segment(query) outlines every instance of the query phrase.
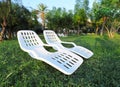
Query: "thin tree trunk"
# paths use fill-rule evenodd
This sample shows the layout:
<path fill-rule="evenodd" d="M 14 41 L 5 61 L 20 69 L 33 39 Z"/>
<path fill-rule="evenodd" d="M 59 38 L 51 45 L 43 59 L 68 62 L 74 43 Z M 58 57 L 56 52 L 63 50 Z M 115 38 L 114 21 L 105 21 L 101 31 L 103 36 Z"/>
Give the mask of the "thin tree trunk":
<path fill-rule="evenodd" d="M 98 25 L 96 28 L 95 34 L 97 35 L 98 33 Z"/>
<path fill-rule="evenodd" d="M 0 43 L 3 39 L 3 37 L 5 30 L 5 26 L 1 24 L 2 26 L 2 31 L 0 33 Z"/>
<path fill-rule="evenodd" d="M 6 25 L 7 25 L 5 16 L 3 19 L 3 23 L 1 23 L 2 29 L 2 31 L 0 33 L 0 43 L 3 39 L 3 36 L 5 32 Z"/>
<path fill-rule="evenodd" d="M 109 38 L 113 38 L 114 37 L 114 33 L 111 28 L 110 31 L 107 27 L 106 25 L 105 27 L 108 33 L 108 36 Z"/>
<path fill-rule="evenodd" d="M 80 27 L 78 23 L 78 32 L 77 32 L 79 36 L 80 32 Z"/>
<path fill-rule="evenodd" d="M 12 34 L 10 29 L 8 32 L 8 39 L 11 39 L 12 38 Z"/>
<path fill-rule="evenodd" d="M 100 34 L 102 37 L 104 28 L 105 24 L 105 20 L 102 25 L 102 29 L 100 30 Z"/>
<path fill-rule="evenodd" d="M 109 29 L 108 29 L 106 25 L 105 27 L 107 31 L 109 39 L 111 36 Z"/>
<path fill-rule="evenodd" d="M 120 26 L 118 26 L 118 29 L 117 27 L 116 32 L 118 32 L 120 28 Z"/>
<path fill-rule="evenodd" d="M 103 35 L 103 31 L 105 26 L 106 20 L 107 22 L 107 17 L 103 17 L 103 22 L 101 31 L 100 32 L 101 37 Z"/>

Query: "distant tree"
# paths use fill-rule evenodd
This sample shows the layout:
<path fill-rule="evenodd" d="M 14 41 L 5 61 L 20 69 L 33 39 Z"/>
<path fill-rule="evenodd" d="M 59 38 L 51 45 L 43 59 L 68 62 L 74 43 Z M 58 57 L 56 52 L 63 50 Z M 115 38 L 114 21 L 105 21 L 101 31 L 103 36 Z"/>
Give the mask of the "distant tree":
<path fill-rule="evenodd" d="M 103 31 L 106 29 L 107 32 L 109 37 L 114 37 L 114 32 L 116 32 L 116 28 L 114 27 L 120 26 L 119 23 L 120 20 L 119 19 L 120 12 L 119 11 L 120 8 L 119 3 L 120 3 L 119 0 L 113 0 L 109 1 L 105 0 L 101 0 L 101 1 L 98 6 L 94 7 L 96 6 L 93 7 L 93 11 L 95 18 L 96 21 L 101 21 L 101 24 L 100 35 L 103 35 Z"/>
<path fill-rule="evenodd" d="M 37 14 L 41 16 L 40 17 L 42 20 L 42 28 L 44 31 L 45 27 L 45 17 L 46 19 L 45 15 L 47 10 L 47 6 L 42 3 L 38 5 L 38 7 Z"/>
<path fill-rule="evenodd" d="M 78 29 L 78 34 L 81 32 L 83 31 L 79 28 L 85 25 L 87 20 L 87 18 L 86 13 L 84 9 L 79 9 L 74 15 L 74 24 L 77 25 Z"/>
<path fill-rule="evenodd" d="M 13 37 L 13 33 L 14 34 L 19 30 L 26 29 L 30 29 L 34 28 L 35 22 L 34 24 L 35 19 L 34 21 L 31 13 L 28 9 L 23 6 L 19 6 L 18 4 L 12 3 L 11 8 L 12 6 L 12 8 L 7 21 L 7 27 L 5 33 L 6 37 L 7 35 L 7 39 L 8 39 Z"/>
<path fill-rule="evenodd" d="M 2 28 L 2 30 L 0 32 L 0 41 L 4 40 L 3 39 L 3 36 L 5 32 L 7 24 L 8 17 L 10 12 L 10 4 L 9 6 L 10 2 L 8 1 L 3 1 L 1 2 L 0 0 L 0 21 Z"/>
<path fill-rule="evenodd" d="M 84 25 L 86 25 L 88 17 L 88 13 L 89 7 L 88 8 L 89 2 L 89 0 L 76 0 L 75 8 L 74 11 L 75 11 L 74 16 L 74 21 L 75 27 L 77 25 L 78 30 L 78 34 L 81 32 L 83 31 L 81 30 Z"/>
<path fill-rule="evenodd" d="M 36 15 L 37 13 L 35 9 L 34 8 L 31 12 L 31 17 L 28 22 L 29 22 L 29 27 L 34 30 L 38 33 L 41 33 L 42 31 L 42 25 L 43 24 L 39 23 L 38 18 L 40 18 Z"/>
<path fill-rule="evenodd" d="M 53 9 L 48 11 L 47 16 L 46 14 L 47 24 L 48 28 L 51 29 L 58 31 L 59 30 L 63 30 L 65 27 L 65 29 L 72 28 L 73 24 L 73 15 L 72 11 L 68 11 L 68 13 L 65 8 L 61 9 L 62 8 L 57 8 L 53 7 Z"/>
<path fill-rule="evenodd" d="M 84 9 L 86 12 L 87 13 L 89 9 L 89 0 L 76 0 L 75 9 L 74 8 L 75 12 L 80 9 Z"/>
<path fill-rule="evenodd" d="M 27 29 L 34 29 L 41 28 L 41 26 L 38 21 L 37 19 L 37 15 L 34 14 L 34 12 L 30 12 L 28 9 L 23 6 L 20 5 L 16 3 L 11 3 L 10 1 L 12 0 L 2 0 L 4 1 L 0 1 L 0 22 L 2 29 L 0 29 L 0 41 L 4 40 L 2 39 L 4 38 L 9 39 L 13 37 L 18 30 Z"/>
<path fill-rule="evenodd" d="M 59 26 L 58 24 L 60 20 L 61 10 L 60 8 L 59 10 L 55 7 L 53 7 L 53 9 L 48 11 L 46 15 L 47 23 L 47 27 L 50 29 L 56 30 Z"/>
<path fill-rule="evenodd" d="M 98 34 L 99 28 L 101 26 L 103 22 L 102 17 L 101 19 L 101 14 L 99 13 L 100 3 L 95 2 L 97 1 L 93 2 L 93 4 L 92 13 L 91 11 L 92 15 L 92 19 L 91 17 L 93 25 L 95 28 L 95 33 Z"/>
<path fill-rule="evenodd" d="M 37 23 L 38 23 L 38 16 L 35 14 L 37 14 L 36 10 L 32 10 L 31 13 L 32 20 L 36 21 L 34 22 Z"/>
<path fill-rule="evenodd" d="M 67 11 L 69 12 L 66 11 L 64 12 L 62 17 L 63 17 L 64 22 L 64 26 L 67 28 L 72 28 L 73 26 L 73 21 L 74 23 L 73 18 L 74 14 L 73 14 L 72 10 Z"/>

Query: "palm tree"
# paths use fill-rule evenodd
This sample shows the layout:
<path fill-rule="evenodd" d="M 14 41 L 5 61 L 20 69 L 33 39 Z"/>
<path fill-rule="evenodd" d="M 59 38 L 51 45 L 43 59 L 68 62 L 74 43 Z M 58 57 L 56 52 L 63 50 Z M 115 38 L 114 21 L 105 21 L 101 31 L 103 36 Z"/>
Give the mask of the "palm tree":
<path fill-rule="evenodd" d="M 7 20 L 10 10 L 10 4 L 11 0 L 6 0 L 8 1 L 4 1 L 0 2 L 0 19 L 3 21 L 0 21 L 2 29 L 0 33 L 0 41 L 4 40 L 3 39 L 3 37 L 7 24 Z"/>
<path fill-rule="evenodd" d="M 38 5 L 38 8 L 37 13 L 39 14 L 42 21 L 42 29 L 46 28 L 45 27 L 45 13 L 47 9 L 47 6 L 42 3 Z"/>

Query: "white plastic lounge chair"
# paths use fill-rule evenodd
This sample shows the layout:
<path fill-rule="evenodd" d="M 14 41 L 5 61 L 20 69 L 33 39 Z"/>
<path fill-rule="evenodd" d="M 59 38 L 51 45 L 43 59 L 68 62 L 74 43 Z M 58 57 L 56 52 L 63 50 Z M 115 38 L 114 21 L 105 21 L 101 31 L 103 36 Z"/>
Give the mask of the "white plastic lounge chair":
<path fill-rule="evenodd" d="M 54 31 L 50 30 L 44 30 L 44 35 L 46 42 L 50 45 L 58 46 L 60 48 L 68 50 L 77 54 L 84 58 L 88 59 L 89 58 L 93 55 L 93 52 L 81 46 L 77 46 L 75 43 L 71 42 L 64 42 L 60 40 Z M 71 44 L 75 47 L 69 48 L 68 48 L 62 45 L 62 43 L 69 44 Z M 55 47 L 55 49 L 56 49 L 56 48 Z"/>
<path fill-rule="evenodd" d="M 26 52 L 29 53 L 30 56 L 36 59 L 43 61 L 48 64 L 52 66 L 57 69 L 63 73 L 67 75 L 71 75 L 72 73 L 76 71 L 77 68 L 82 64 L 83 60 L 82 58 L 75 54 L 71 52 L 61 49 L 57 49 L 57 52 L 50 52 L 45 49 L 44 46 L 49 46 L 51 45 L 44 44 L 39 37 L 34 31 L 28 30 L 21 30 L 17 32 L 17 36 L 19 44 L 21 49 Z"/>

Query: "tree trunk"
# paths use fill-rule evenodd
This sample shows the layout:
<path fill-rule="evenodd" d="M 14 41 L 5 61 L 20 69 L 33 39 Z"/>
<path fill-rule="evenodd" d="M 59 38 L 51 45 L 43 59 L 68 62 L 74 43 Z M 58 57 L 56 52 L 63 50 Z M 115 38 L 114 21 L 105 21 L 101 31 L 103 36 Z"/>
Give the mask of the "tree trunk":
<path fill-rule="evenodd" d="M 98 31 L 99 27 L 97 25 L 95 32 L 96 36 L 98 33 Z"/>
<path fill-rule="evenodd" d="M 109 30 L 106 25 L 105 27 L 107 31 L 108 35 L 109 38 L 113 38 L 114 36 L 114 31 L 112 31 L 112 29 Z"/>
<path fill-rule="evenodd" d="M 40 17 L 41 15 L 42 23 L 42 30 L 46 29 L 45 28 L 45 14 L 42 10 Z"/>
<path fill-rule="evenodd" d="M 1 23 L 2 27 L 2 31 L 0 33 L 0 43 L 3 39 L 3 37 L 5 30 L 5 25 L 4 27 Z"/>
<path fill-rule="evenodd" d="M 79 36 L 80 32 L 80 27 L 78 23 L 78 32 L 77 32 Z"/>
<path fill-rule="evenodd" d="M 102 37 L 104 28 L 105 24 L 105 20 L 102 25 L 102 29 L 100 30 L 100 34 Z"/>
<path fill-rule="evenodd" d="M 120 28 L 120 26 L 118 26 L 118 29 L 117 27 L 116 32 L 118 32 Z"/>
<path fill-rule="evenodd" d="M 100 35 L 102 36 L 103 35 L 103 31 L 105 26 L 106 20 L 107 22 L 107 17 L 103 17 L 103 21 L 102 28 L 100 31 Z"/>
<path fill-rule="evenodd" d="M 12 37 L 11 26 L 10 29 L 8 31 L 8 39 L 12 39 Z"/>
<path fill-rule="evenodd" d="M 7 25 L 5 16 L 3 19 L 3 23 L 1 23 L 2 29 L 2 31 L 0 33 L 0 43 L 3 39 L 3 36 L 5 32 L 6 25 Z"/>

